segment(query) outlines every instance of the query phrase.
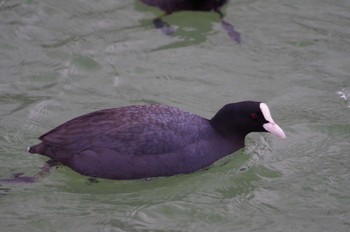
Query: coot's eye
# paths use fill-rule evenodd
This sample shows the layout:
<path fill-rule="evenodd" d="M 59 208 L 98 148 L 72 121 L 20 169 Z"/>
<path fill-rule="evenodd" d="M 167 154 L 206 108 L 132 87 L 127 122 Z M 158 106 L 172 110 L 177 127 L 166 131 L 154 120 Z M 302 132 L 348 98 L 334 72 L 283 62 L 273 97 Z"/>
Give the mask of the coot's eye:
<path fill-rule="evenodd" d="M 257 119 L 257 117 L 258 117 L 256 113 L 252 113 L 251 116 L 252 119 Z"/>

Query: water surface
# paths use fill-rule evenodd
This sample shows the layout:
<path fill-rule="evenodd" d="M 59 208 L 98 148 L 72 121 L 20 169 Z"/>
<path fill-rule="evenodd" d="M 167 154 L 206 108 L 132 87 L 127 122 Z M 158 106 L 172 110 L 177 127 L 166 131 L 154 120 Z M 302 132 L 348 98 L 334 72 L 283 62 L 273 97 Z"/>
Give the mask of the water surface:
<path fill-rule="evenodd" d="M 65 167 L 52 170 L 51 174 L 40 182 L 30 185 L 21 184 L 0 186 L 0 231 L 202 231 L 326 231 L 350 231 L 350 161 L 349 157 L 350 123 L 350 2 L 345 0 L 302 0 L 231 1 L 224 9 L 226 21 L 232 23 L 242 36 L 242 45 L 232 42 L 223 29 L 216 14 L 183 12 L 169 16 L 166 21 L 176 29 L 175 35 L 167 36 L 154 29 L 151 20 L 162 12 L 135 1 L 102 0 L 98 1 L 11 0 L 0 2 L 0 178 L 5 178 L 19 171 L 31 176 L 48 160 L 42 156 L 26 154 L 25 148 L 38 142 L 36 137 L 73 117 L 99 109 L 135 104 L 160 103 L 176 106 L 209 118 L 225 103 L 246 100 L 260 100 L 269 104 L 274 118 L 286 132 L 287 140 L 280 140 L 266 134 L 252 134 L 246 140 L 246 148 L 218 162 L 208 169 L 192 174 L 152 180 L 124 181 L 99 180 L 97 184 Z"/>

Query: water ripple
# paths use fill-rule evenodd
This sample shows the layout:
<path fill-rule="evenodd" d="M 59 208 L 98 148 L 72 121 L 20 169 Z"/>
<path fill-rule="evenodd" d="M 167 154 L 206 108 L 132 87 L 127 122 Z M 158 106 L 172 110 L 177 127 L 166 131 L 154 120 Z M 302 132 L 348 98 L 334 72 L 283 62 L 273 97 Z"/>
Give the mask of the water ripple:
<path fill-rule="evenodd" d="M 336 92 L 336 93 L 339 97 L 341 99 L 345 101 L 345 103 L 346 101 L 348 106 L 350 109 L 350 88 L 342 88 L 342 89 Z"/>

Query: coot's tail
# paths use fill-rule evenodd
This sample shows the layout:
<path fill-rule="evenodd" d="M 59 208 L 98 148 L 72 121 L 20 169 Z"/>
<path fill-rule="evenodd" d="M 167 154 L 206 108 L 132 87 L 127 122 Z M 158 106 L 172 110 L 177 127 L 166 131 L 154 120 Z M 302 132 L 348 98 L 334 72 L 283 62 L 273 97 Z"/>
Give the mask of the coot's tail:
<path fill-rule="evenodd" d="M 53 160 L 64 163 L 69 161 L 70 156 L 70 153 L 66 153 L 64 149 L 59 147 L 59 146 L 51 144 L 45 141 L 42 141 L 42 142 L 38 144 L 27 148 L 27 152 L 34 154 L 39 154 L 50 158 Z"/>
<path fill-rule="evenodd" d="M 55 155 L 54 147 L 49 145 L 45 144 L 45 142 L 42 142 L 38 144 L 27 148 L 27 150 L 29 153 L 36 154 L 40 154 L 48 157 L 54 159 L 56 158 Z"/>
<path fill-rule="evenodd" d="M 29 147 L 27 147 L 27 152 L 34 154 L 42 154 L 45 150 L 45 145 L 42 143 Z"/>

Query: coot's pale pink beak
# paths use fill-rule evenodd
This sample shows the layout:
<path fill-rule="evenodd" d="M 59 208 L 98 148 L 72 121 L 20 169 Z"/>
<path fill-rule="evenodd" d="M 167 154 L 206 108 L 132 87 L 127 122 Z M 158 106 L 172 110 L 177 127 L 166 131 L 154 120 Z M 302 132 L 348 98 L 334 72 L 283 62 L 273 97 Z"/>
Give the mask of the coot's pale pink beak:
<path fill-rule="evenodd" d="M 272 118 L 270 111 L 268 107 L 265 103 L 261 103 L 260 106 L 260 108 L 262 112 L 264 117 L 268 122 L 269 123 L 265 123 L 263 126 L 265 130 L 280 138 L 286 138 L 286 136 L 283 130 L 276 124 Z"/>

